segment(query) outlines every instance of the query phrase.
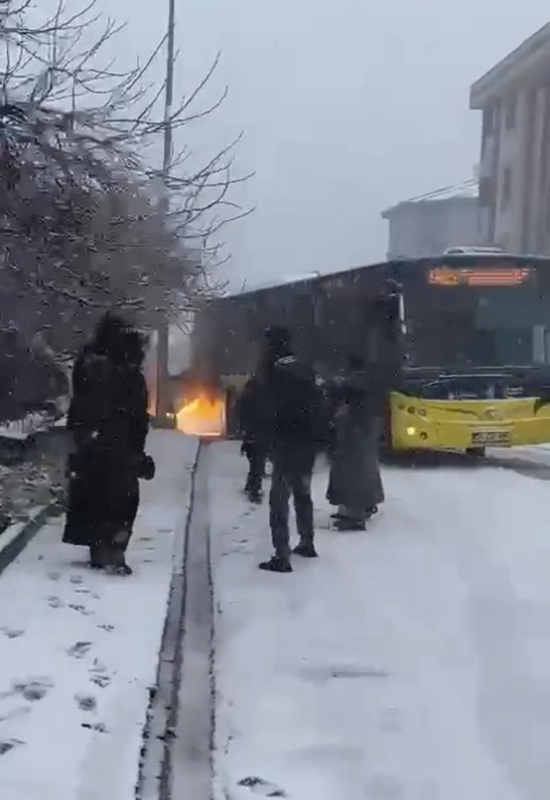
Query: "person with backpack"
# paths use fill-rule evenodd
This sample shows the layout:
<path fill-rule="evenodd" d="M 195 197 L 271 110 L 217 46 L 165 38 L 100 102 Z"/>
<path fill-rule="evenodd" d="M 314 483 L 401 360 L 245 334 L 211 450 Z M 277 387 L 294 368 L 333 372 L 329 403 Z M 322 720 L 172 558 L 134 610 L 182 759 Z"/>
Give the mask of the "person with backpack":
<path fill-rule="evenodd" d="M 265 417 L 265 439 L 272 464 L 272 480 L 269 500 L 270 510 L 270 524 L 274 556 L 258 566 L 261 570 L 284 573 L 292 572 L 289 533 L 289 500 L 293 496 L 299 539 L 293 553 L 306 558 L 313 558 L 317 556 L 314 544 L 313 504 L 311 494 L 311 483 L 316 454 L 322 433 L 320 426 L 322 401 L 313 370 L 293 355 L 289 333 L 285 328 L 275 327 L 266 329 L 266 344 L 259 373 L 264 389 L 265 402 L 269 405 Z"/>
<path fill-rule="evenodd" d="M 93 341 L 85 346 L 75 363 L 73 371 L 73 392 L 67 426 L 73 435 L 74 451 L 68 459 L 69 489 L 67 516 L 63 537 L 65 543 L 89 547 L 91 567 L 106 569 L 120 575 L 129 575 L 132 571 L 126 562 L 125 554 L 131 535 L 139 504 L 139 478 L 150 479 L 154 476 L 154 463 L 144 450 L 149 425 L 147 391 L 142 369 L 144 358 L 144 340 L 139 332 L 131 328 L 119 317 L 107 313 L 98 324 Z"/>

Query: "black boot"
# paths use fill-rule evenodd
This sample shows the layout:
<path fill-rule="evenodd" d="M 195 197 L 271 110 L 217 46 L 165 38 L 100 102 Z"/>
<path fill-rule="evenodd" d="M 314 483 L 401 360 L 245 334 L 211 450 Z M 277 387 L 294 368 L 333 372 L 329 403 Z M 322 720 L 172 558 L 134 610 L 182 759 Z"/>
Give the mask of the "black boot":
<path fill-rule="evenodd" d="M 351 519 L 346 517 L 340 516 L 335 521 L 334 525 L 335 529 L 342 532 L 355 531 L 366 531 L 366 526 L 365 522 Z"/>
<path fill-rule="evenodd" d="M 300 556 L 304 558 L 316 558 L 318 555 L 315 548 L 314 544 L 313 539 L 307 538 L 302 538 L 296 547 L 294 548 L 293 553 Z"/>
<path fill-rule="evenodd" d="M 123 576 L 128 576 L 133 574 L 132 568 L 127 564 L 125 556 L 126 551 L 130 538 L 130 534 L 126 531 L 120 531 L 114 538 L 110 554 L 111 555 L 109 568 L 108 566 L 108 573 Z"/>
<path fill-rule="evenodd" d="M 111 574 L 122 576 L 129 576 L 133 574 L 132 568 L 125 562 L 117 565 L 112 566 L 106 569 Z"/>
<path fill-rule="evenodd" d="M 250 502 L 258 505 L 262 504 L 263 495 L 261 491 L 257 491 L 247 490 L 246 493 L 247 497 Z"/>
<path fill-rule="evenodd" d="M 273 555 L 270 560 L 259 564 L 259 569 L 265 571 L 284 573 L 291 573 L 293 570 L 289 559 L 279 556 Z"/>

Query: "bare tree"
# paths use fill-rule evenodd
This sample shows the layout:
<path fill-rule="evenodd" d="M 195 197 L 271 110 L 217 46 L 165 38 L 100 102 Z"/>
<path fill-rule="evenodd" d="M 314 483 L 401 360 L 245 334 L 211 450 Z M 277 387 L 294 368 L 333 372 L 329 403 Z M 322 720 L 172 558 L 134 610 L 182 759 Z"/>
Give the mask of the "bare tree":
<path fill-rule="evenodd" d="M 0 326 L 50 331 L 49 340 L 58 347 L 66 345 L 68 332 L 76 326 L 85 329 L 101 309 L 116 304 L 146 323 L 154 324 L 156 310 L 169 308 L 174 315 L 194 307 L 222 288 L 207 274 L 207 267 L 220 261 L 218 235 L 223 225 L 246 214 L 229 199 L 233 183 L 248 178 L 232 176 L 235 141 L 194 170 L 189 169 L 189 151 L 185 147 L 173 157 L 167 176 L 147 163 L 147 153 L 166 125 L 158 104 L 164 88 L 147 83 L 150 70 L 165 42 L 161 42 L 147 60 L 126 73 L 103 61 L 103 49 L 121 29 L 108 19 L 92 45 L 85 44 L 101 19 L 95 12 L 95 0 L 75 13 L 61 2 L 52 18 L 34 21 L 30 0 L 0 2 L 0 89 L 3 105 L 0 109 L 0 226 L 3 286 L 11 301 L 0 309 Z M 197 110 L 197 104 L 218 63 L 218 58 L 199 85 L 175 107 L 171 122 L 176 131 L 213 113 L 225 97 L 225 91 L 212 105 Z M 160 178 L 170 193 L 170 213 L 159 201 Z"/>

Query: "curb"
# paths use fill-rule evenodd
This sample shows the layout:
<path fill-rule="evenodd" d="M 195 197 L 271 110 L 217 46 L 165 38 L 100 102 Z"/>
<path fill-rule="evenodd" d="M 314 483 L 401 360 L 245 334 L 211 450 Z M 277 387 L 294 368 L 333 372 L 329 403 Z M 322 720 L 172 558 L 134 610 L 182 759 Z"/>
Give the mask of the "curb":
<path fill-rule="evenodd" d="M 31 512 L 30 519 L 24 522 L 15 523 L 8 527 L 0 536 L 0 575 L 20 554 L 51 516 L 55 516 L 56 512 L 61 511 L 61 506 L 57 500 L 45 506 L 40 507 Z"/>
<path fill-rule="evenodd" d="M 173 753 L 177 724 L 179 691 L 182 671 L 182 662 L 188 571 L 187 559 L 189 538 L 196 506 L 197 477 L 203 444 L 199 440 L 185 492 L 186 509 L 180 521 L 179 531 L 176 535 L 172 566 L 172 575 L 162 638 L 160 643 L 155 686 L 150 688 L 150 701 L 142 737 L 142 746 L 135 795 L 138 800 L 170 800 L 173 796 Z M 191 793 L 189 797 L 202 800 L 203 794 Z M 204 799 L 209 800 L 209 792 Z"/>

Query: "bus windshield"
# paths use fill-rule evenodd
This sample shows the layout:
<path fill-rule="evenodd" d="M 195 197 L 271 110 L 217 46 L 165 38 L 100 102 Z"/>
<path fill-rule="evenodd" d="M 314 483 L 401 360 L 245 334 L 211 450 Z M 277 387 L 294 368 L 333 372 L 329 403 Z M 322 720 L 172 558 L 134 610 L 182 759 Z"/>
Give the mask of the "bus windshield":
<path fill-rule="evenodd" d="M 494 265 L 458 270 L 442 269 L 423 272 L 411 283 L 406 280 L 404 292 L 407 334 L 406 341 L 407 358 L 411 366 L 419 366 L 464 369 L 469 367 L 520 366 L 532 366 L 550 363 L 550 262 L 547 269 L 542 266 L 519 268 L 498 268 Z M 421 287 L 417 278 L 423 279 Z"/>

